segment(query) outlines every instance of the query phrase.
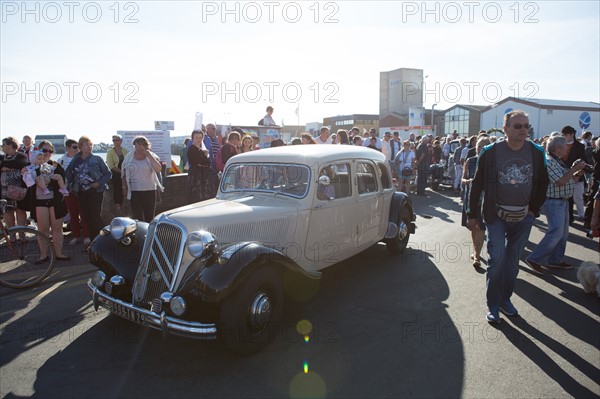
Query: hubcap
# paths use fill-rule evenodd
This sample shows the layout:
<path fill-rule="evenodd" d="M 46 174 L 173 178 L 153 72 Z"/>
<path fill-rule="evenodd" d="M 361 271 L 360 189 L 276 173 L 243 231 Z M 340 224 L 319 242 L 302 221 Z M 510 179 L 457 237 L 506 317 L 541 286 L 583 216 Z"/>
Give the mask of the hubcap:
<path fill-rule="evenodd" d="M 267 294 L 261 291 L 262 292 L 257 293 L 252 303 L 250 310 L 250 324 L 254 327 L 258 329 L 262 328 L 270 321 L 272 313 L 272 306 L 271 301 Z"/>
<path fill-rule="evenodd" d="M 399 231 L 398 236 L 400 240 L 403 240 L 408 234 L 408 227 L 405 221 L 401 221 L 399 227 L 398 225 Z"/>

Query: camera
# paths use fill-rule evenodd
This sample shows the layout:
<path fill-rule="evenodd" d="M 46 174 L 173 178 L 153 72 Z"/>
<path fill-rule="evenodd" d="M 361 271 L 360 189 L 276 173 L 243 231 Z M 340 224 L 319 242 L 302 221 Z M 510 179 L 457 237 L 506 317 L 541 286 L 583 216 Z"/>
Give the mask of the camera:
<path fill-rule="evenodd" d="M 588 164 L 585 164 L 585 166 L 582 170 L 586 173 L 593 173 L 593 166 Z M 580 163 L 585 163 L 585 161 L 581 159 L 576 159 L 578 160 L 574 161 L 573 166 L 574 166 Z"/>

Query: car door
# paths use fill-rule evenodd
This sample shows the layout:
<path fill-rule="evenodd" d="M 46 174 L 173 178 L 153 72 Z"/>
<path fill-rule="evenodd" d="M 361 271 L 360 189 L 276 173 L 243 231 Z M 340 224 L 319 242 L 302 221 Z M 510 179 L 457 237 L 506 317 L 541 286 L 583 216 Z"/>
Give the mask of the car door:
<path fill-rule="evenodd" d="M 357 228 L 357 249 L 360 251 L 376 243 L 380 238 L 380 229 L 384 207 L 384 199 L 383 192 L 374 163 L 368 160 L 358 160 L 356 163 L 356 169 L 355 178 L 357 190 L 357 206 L 355 212 L 359 218 Z"/>
<path fill-rule="evenodd" d="M 351 169 L 352 161 L 347 160 L 321 165 L 315 180 L 314 199 L 307 233 L 306 244 L 304 250 L 306 258 L 313 262 L 317 269 L 329 266 L 353 255 L 357 252 L 357 221 L 355 209 L 356 205 Z M 328 176 L 330 181 L 329 187 L 324 187 L 319 181 L 320 176 Z"/>

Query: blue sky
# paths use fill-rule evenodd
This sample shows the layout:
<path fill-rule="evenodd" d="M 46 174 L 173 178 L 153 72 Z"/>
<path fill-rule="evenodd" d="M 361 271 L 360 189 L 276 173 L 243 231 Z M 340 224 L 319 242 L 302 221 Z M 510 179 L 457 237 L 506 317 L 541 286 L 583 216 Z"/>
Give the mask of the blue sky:
<path fill-rule="evenodd" d="M 116 130 L 152 130 L 154 120 L 176 121 L 174 135 L 186 135 L 193 129 L 195 112 L 203 112 L 204 121 L 245 125 L 257 123 L 269 103 L 275 107 L 275 121 L 290 124 L 313 122 L 334 115 L 379 112 L 379 72 L 403 67 L 424 69 L 427 93 L 424 106 L 445 109 L 458 103 L 486 105 L 512 95 L 538 98 L 600 102 L 600 47 L 599 6 L 597 1 L 501 2 L 401 2 L 387 1 L 205 2 L 195 1 L 75 2 L 70 6 L 62 2 L 26 2 L 1 0 L 0 61 L 1 94 L 0 135 L 48 134 L 89 135 L 97 142 L 107 142 Z"/>

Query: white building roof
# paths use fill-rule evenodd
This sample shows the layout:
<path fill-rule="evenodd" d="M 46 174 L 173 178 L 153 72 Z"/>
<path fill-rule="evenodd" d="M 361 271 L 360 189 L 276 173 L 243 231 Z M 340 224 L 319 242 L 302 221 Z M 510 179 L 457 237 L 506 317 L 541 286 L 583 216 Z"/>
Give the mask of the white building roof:
<path fill-rule="evenodd" d="M 519 100 L 538 104 L 542 106 L 551 107 L 555 106 L 558 107 L 563 107 L 586 108 L 600 108 L 600 104 L 595 102 L 573 101 L 547 99 L 523 98 L 519 98 Z"/>

